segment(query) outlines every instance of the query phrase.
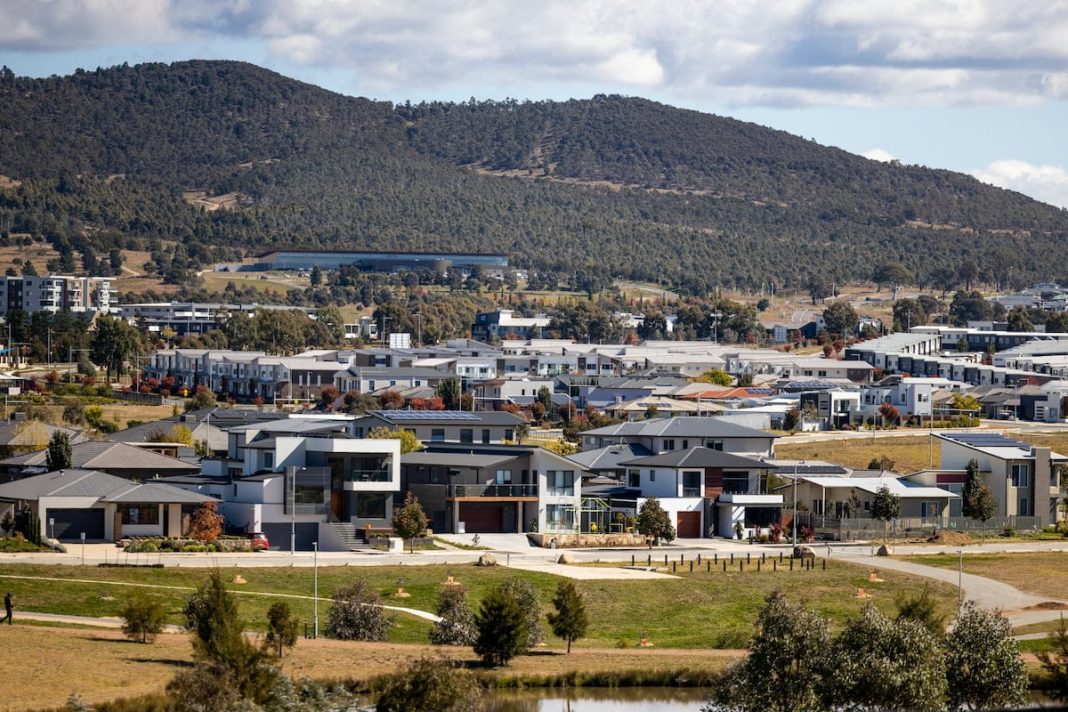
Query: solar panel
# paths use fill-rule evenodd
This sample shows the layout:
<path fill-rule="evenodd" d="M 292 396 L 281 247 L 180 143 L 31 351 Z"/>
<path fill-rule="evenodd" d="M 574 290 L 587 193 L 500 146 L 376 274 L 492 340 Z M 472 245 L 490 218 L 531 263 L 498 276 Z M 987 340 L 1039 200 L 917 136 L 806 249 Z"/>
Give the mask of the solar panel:
<path fill-rule="evenodd" d="M 1029 445 L 1018 440 L 1012 439 L 1000 434 L 990 433 L 964 433 L 962 434 L 952 434 L 950 437 L 965 444 L 977 447 L 1014 447 L 1027 450 L 1031 449 Z"/>
<path fill-rule="evenodd" d="M 389 411 L 374 411 L 376 415 L 394 421 L 412 421 L 416 420 L 429 421 L 481 421 L 481 417 L 474 413 L 466 411 L 451 411 L 447 410 L 439 411 L 403 410 L 391 410 Z"/>

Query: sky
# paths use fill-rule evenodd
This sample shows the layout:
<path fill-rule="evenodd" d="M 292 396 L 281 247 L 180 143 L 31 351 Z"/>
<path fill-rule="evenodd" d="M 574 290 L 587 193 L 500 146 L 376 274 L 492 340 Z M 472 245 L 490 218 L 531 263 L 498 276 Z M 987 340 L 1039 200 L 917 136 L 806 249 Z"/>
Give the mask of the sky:
<path fill-rule="evenodd" d="M 0 62 L 20 75 L 43 76 L 118 64 L 206 59 L 242 60 L 345 94 L 385 100 L 550 99 L 586 98 L 598 93 L 640 96 L 674 105 L 760 123 L 872 158 L 956 170 L 1068 209 L 1068 0 L 339 0 L 0 0 Z"/>

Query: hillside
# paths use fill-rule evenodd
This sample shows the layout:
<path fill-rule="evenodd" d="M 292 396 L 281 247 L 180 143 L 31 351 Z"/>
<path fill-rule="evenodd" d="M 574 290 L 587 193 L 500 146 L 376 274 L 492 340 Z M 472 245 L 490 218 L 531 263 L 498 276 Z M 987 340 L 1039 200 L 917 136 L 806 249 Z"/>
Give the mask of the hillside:
<path fill-rule="evenodd" d="M 899 260 L 926 282 L 970 257 L 997 279 L 1068 278 L 1068 213 L 957 173 L 876 162 L 756 125 L 636 99 L 600 96 L 583 101 L 399 105 L 345 97 L 242 63 L 197 61 L 95 70 L 41 80 L 0 75 L 0 232 L 43 234 L 60 250 L 145 249 L 172 282 L 198 266 L 278 246 L 383 249 L 456 249 L 512 252 L 518 264 L 567 276 L 582 269 L 624 278 L 662 280 L 696 292 L 719 286 L 805 285 L 813 273 L 837 281 L 869 278 L 875 265 Z"/>

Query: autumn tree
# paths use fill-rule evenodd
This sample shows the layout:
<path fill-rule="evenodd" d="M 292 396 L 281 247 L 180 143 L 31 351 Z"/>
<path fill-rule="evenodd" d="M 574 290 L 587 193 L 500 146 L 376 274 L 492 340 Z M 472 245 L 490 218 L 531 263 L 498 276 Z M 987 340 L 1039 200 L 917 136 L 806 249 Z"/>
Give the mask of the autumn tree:
<path fill-rule="evenodd" d="M 207 543 L 214 542 L 222 533 L 224 517 L 217 513 L 217 504 L 215 500 L 210 500 L 202 503 L 193 513 L 190 524 L 189 536 L 196 540 Z"/>
<path fill-rule="evenodd" d="M 417 497 L 410 490 L 406 495 L 403 506 L 398 510 L 394 512 L 393 521 L 393 529 L 397 536 L 409 541 L 411 553 L 414 553 L 414 539 L 421 536 L 425 535 L 428 524 L 427 516 Z"/>

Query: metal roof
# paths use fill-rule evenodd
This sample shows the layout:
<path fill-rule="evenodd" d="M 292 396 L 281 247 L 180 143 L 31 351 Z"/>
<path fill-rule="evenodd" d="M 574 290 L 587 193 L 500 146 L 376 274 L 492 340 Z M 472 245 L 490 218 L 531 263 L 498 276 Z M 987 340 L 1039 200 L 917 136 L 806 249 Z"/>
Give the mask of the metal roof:
<path fill-rule="evenodd" d="M 82 469 L 117 470 L 157 470 L 161 472 L 192 471 L 199 469 L 197 466 L 148 450 L 120 442 L 102 441 L 88 441 L 72 445 L 71 452 L 72 467 Z M 0 466 L 45 466 L 47 459 L 47 449 L 0 460 Z"/>
<path fill-rule="evenodd" d="M 706 447 L 697 447 L 686 450 L 678 450 L 620 463 L 628 466 L 682 468 L 687 467 L 706 468 L 776 469 L 774 465 L 757 460 L 743 457 Z"/>
<path fill-rule="evenodd" d="M 514 455 L 488 455 L 453 453 L 417 451 L 402 455 L 401 465 L 435 466 L 478 468 L 492 467 L 515 460 L 518 456 L 527 453 L 518 453 Z"/>
<path fill-rule="evenodd" d="M 617 424 L 583 432 L 582 436 L 593 436 L 680 437 L 703 437 L 766 438 L 771 439 L 776 437 L 768 432 L 734 424 L 717 417 L 682 417 L 678 418 L 662 418 Z"/>
<path fill-rule="evenodd" d="M 112 502 L 197 503 L 213 499 L 207 496 L 188 491 L 160 482 L 136 484 L 127 479 L 94 470 L 68 469 L 29 477 L 0 485 L 0 499 L 34 501 L 44 497 L 81 497 Z"/>

